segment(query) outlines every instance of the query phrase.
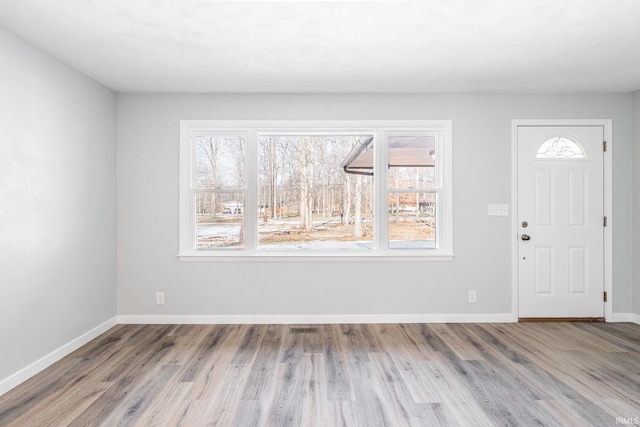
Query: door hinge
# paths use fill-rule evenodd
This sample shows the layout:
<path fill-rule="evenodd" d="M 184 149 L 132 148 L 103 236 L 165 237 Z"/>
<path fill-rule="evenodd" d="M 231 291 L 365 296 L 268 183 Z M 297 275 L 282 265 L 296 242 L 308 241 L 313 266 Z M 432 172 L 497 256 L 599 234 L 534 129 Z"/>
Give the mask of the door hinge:
<path fill-rule="evenodd" d="M 606 152 L 607 150 L 607 141 L 603 141 L 603 151 Z"/>
<path fill-rule="evenodd" d="M 607 225 L 607 217 L 605 216 L 603 220 L 603 226 L 606 227 Z"/>
<path fill-rule="evenodd" d="M 603 296 L 604 302 L 607 302 L 607 293 L 608 292 L 604 291 Z"/>

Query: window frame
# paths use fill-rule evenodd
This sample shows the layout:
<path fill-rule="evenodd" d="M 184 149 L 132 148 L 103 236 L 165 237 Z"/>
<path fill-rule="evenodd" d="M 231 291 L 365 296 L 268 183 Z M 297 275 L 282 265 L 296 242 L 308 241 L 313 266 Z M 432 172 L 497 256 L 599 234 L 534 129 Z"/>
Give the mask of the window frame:
<path fill-rule="evenodd" d="M 179 245 L 178 258 L 182 261 L 228 261 L 289 259 L 306 261 L 311 260 L 416 260 L 449 261 L 453 259 L 452 164 L 452 120 L 355 120 L 333 121 L 229 120 L 181 120 L 180 125 L 179 201 Z M 290 133 L 372 133 L 374 137 L 374 170 L 386 173 L 374 173 L 374 249 L 370 251 L 300 251 L 280 250 L 276 251 L 258 250 L 258 142 L 259 134 Z M 194 134 L 238 135 L 245 137 L 246 156 L 245 165 L 245 248 L 200 250 L 196 249 L 196 225 L 194 196 L 195 144 L 192 140 Z M 435 150 L 435 172 L 436 188 L 425 192 L 437 191 L 436 226 L 436 248 L 415 249 L 389 248 L 388 241 L 389 214 L 388 210 L 387 137 L 394 134 L 419 133 L 436 133 Z"/>

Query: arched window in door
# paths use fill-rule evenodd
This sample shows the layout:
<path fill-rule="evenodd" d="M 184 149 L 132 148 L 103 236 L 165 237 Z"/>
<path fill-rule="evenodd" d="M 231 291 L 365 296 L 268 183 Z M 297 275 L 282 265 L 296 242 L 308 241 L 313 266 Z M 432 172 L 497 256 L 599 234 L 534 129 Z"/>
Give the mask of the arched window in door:
<path fill-rule="evenodd" d="M 536 153 L 536 159 L 585 159 L 586 155 L 584 150 L 579 143 L 572 139 L 564 136 L 560 136 L 558 137 L 554 137 L 547 140 L 540 145 Z"/>

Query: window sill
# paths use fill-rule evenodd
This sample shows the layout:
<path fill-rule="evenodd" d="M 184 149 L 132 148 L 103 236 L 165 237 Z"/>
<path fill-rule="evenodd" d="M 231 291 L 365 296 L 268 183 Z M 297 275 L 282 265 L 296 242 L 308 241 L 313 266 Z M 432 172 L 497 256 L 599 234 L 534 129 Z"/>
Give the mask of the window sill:
<path fill-rule="evenodd" d="M 275 252 L 255 253 L 244 253 L 230 252 L 217 253 L 214 255 L 206 253 L 196 252 L 180 254 L 176 257 L 182 262 L 355 262 L 378 262 L 382 261 L 399 262 L 409 261 L 414 262 L 449 262 L 454 260 L 455 255 L 451 253 L 416 254 L 416 253 L 393 254 L 385 253 L 369 254 L 345 253 L 337 253 L 333 252 L 329 253 L 279 253 Z"/>

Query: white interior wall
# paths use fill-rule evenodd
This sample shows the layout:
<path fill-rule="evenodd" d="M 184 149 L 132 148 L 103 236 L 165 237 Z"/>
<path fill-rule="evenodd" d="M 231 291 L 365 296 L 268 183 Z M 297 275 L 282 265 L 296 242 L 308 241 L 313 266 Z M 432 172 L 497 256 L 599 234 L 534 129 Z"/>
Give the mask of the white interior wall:
<path fill-rule="evenodd" d="M 613 169 L 614 284 L 613 313 L 631 313 L 632 280 L 631 257 L 631 145 L 630 94 L 537 95 L 455 94 L 435 95 L 120 95 L 118 109 L 118 315 L 175 316 L 224 315 L 265 316 L 460 314 L 483 315 L 512 313 L 512 217 L 488 217 L 488 203 L 511 203 L 512 189 L 511 119 L 550 118 L 613 119 L 614 149 Z M 311 261 L 184 263 L 177 260 L 178 240 L 178 185 L 179 121 L 185 119 L 298 119 L 302 120 L 363 119 L 453 119 L 454 262 L 335 262 Z M 166 292 L 166 305 L 155 305 L 155 292 Z M 467 304 L 467 290 L 477 290 L 477 304 Z"/>
<path fill-rule="evenodd" d="M 633 174 L 633 223 L 637 225 L 633 229 L 633 242 L 635 243 L 633 249 L 633 264 L 634 268 L 633 275 L 633 312 L 636 316 L 636 322 L 640 321 L 640 222 L 640 91 L 636 91 L 632 97 L 633 149 L 633 164 L 632 168 Z"/>
<path fill-rule="evenodd" d="M 116 94 L 0 27 L 0 334 L 0 395 L 7 384 L 7 378 L 116 316 L 116 213 Z"/>

